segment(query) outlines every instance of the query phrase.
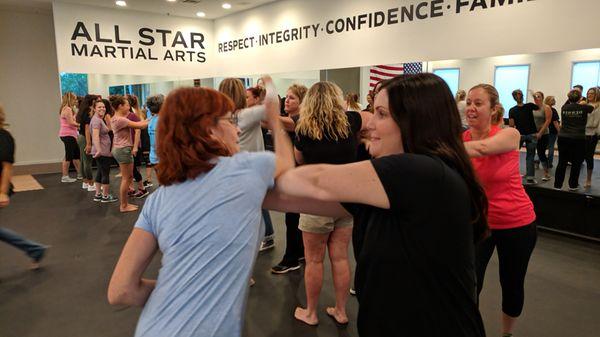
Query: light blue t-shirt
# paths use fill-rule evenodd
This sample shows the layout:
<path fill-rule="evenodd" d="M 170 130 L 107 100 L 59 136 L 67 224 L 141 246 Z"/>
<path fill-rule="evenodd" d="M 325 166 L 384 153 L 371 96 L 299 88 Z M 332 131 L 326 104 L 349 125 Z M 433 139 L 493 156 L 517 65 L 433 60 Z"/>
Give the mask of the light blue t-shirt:
<path fill-rule="evenodd" d="M 149 298 L 138 321 L 135 336 L 185 337 L 192 336 L 210 337 L 214 336 L 233 337 L 241 336 L 247 292 L 252 269 L 265 229 L 260 227 L 261 207 L 266 191 L 272 187 L 275 162 L 274 154 L 269 152 L 248 153 L 243 152 L 230 157 L 220 157 L 211 171 L 196 178 L 179 184 L 159 187 L 147 200 L 135 226 L 151 233 L 156 237 L 163 256 L 156 287 Z"/>
<path fill-rule="evenodd" d="M 149 118 L 151 119 L 150 120 L 148 126 L 148 131 L 150 142 L 150 148 L 149 159 L 151 164 L 156 164 L 159 162 L 159 158 L 157 157 L 156 150 L 156 132 L 159 116 L 160 115 L 154 115 Z"/>

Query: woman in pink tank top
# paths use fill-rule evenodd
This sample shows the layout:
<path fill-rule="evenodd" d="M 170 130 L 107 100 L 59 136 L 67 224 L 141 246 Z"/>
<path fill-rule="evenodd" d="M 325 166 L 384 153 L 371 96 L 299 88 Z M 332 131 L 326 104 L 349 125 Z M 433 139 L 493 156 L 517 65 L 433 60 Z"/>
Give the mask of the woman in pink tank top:
<path fill-rule="evenodd" d="M 536 218 L 532 203 L 522 186 L 519 168 L 519 152 L 520 134 L 515 128 L 502 129 L 499 125 L 503 122 L 504 110 L 500 104 L 497 90 L 492 85 L 480 84 L 470 90 L 467 97 L 466 118 L 470 129 L 463 133 L 463 140 L 468 153 L 471 157 L 473 166 L 488 198 L 488 221 L 491 231 L 490 236 L 479 244 L 476 250 L 476 265 L 478 292 L 481 292 L 486 268 L 493 252 L 497 247 L 502 291 L 502 336 L 511 336 L 515 324 L 522 311 L 524 300 L 524 282 L 529 260 L 537 239 Z"/>
<path fill-rule="evenodd" d="M 68 92 L 63 95 L 60 110 L 60 122 L 59 137 L 64 144 L 65 152 L 65 156 L 62 162 L 62 175 L 61 182 L 66 183 L 74 182 L 77 180 L 68 176 L 69 165 L 72 162 L 77 172 L 77 177 L 80 178 L 80 153 L 77 141 L 79 123 L 76 122 L 74 110 L 78 103 L 77 98 L 73 92 Z"/>

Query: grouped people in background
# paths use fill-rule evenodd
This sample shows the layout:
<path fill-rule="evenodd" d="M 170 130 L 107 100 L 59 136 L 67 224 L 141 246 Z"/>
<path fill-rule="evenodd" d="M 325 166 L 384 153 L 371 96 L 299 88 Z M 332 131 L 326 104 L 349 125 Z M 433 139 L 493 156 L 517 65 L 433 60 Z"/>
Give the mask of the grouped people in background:
<path fill-rule="evenodd" d="M 132 130 L 144 128 L 148 125 L 148 120 L 137 122 L 132 121 L 127 117 L 130 113 L 130 105 L 128 100 L 124 96 L 116 95 L 110 103 L 115 111 L 115 115 L 111 119 L 111 128 L 114 134 L 112 154 L 119 165 L 120 171 L 122 178 L 119 191 L 120 207 L 120 212 L 127 212 L 136 211 L 139 207 L 128 202 L 128 193 L 129 187 L 132 182 L 133 165 L 134 161 L 132 148 L 134 144 L 132 138 Z"/>
<path fill-rule="evenodd" d="M 61 182 L 66 183 L 71 183 L 78 180 L 69 176 L 69 167 L 72 163 L 77 172 L 77 177 L 81 179 L 80 168 L 80 153 L 77 142 L 79 122 L 78 124 L 76 120 L 77 98 L 72 92 L 67 92 L 62 97 L 61 106 L 59 112 L 60 117 L 59 120 L 60 123 L 59 136 L 64 145 L 65 152 L 65 156 L 62 162 L 62 173 Z"/>
<path fill-rule="evenodd" d="M 142 164 L 143 156 L 142 133 L 140 128 L 132 129 L 131 130 L 133 142 L 132 153 L 134 159 L 133 168 L 133 188 L 128 191 L 128 195 L 137 198 L 143 198 L 149 194 L 144 183 L 143 178 L 139 170 Z M 139 122 L 146 120 L 145 115 L 141 112 L 137 96 L 129 94 L 126 97 L 130 105 L 130 111 L 127 117 L 130 121 Z"/>
<path fill-rule="evenodd" d="M 257 104 L 259 101 L 251 101 L 253 107 L 247 107 L 248 96 L 243 84 L 238 78 L 226 78 L 219 84 L 219 91 L 229 97 L 234 103 L 233 119 L 241 131 L 239 135 L 239 146 L 241 151 L 256 152 L 260 152 L 265 150 L 264 142 L 261 124 L 265 116 L 265 109 L 264 105 Z M 274 233 L 272 221 L 268 210 L 261 210 L 265 228 L 265 233 L 264 238 L 261 244 L 260 252 L 274 247 Z M 276 93 L 269 93 L 274 95 Z"/>
<path fill-rule="evenodd" d="M 0 209 L 7 207 L 10 203 L 10 198 L 13 192 L 13 188 L 11 183 L 13 163 L 14 165 L 15 143 L 13 137 L 5 128 L 5 123 L 6 117 L 2 106 L 0 104 Z M 44 256 L 48 246 L 32 241 L 6 228 L 0 227 L 0 240 L 24 252 L 31 260 L 30 269 L 38 269 L 40 262 Z"/>
<path fill-rule="evenodd" d="M 573 89 L 568 94 L 568 99 L 569 103 L 564 105 L 561 110 L 561 128 L 558 137 L 558 147 L 559 153 L 558 164 L 555 171 L 554 189 L 562 189 L 566 173 L 567 163 L 571 163 L 571 168 L 569 178 L 569 190 L 576 191 L 579 187 L 579 178 L 581 167 L 585 157 L 586 143 L 585 133 L 588 116 L 593 112 L 594 107 L 590 105 L 580 104 L 581 94 L 579 90 Z"/>
<path fill-rule="evenodd" d="M 455 96 L 455 99 L 463 128 L 467 130 L 468 126 L 465 114 L 466 104 L 466 91 L 461 89 L 462 90 L 458 90 Z"/>
<path fill-rule="evenodd" d="M 271 269 L 271 272 L 275 274 L 283 274 L 300 269 L 300 263 L 304 258 L 304 249 L 302 240 L 302 233 L 298 227 L 300 217 L 299 213 L 289 212 L 285 212 L 286 236 L 286 244 L 284 256 L 280 262 Z M 283 126 L 294 144 L 296 137 L 295 131 L 297 122 L 300 117 L 300 107 L 308 89 L 305 85 L 293 84 L 287 90 L 284 103 L 284 108 L 285 116 L 279 116 Z"/>
<path fill-rule="evenodd" d="M 491 230 L 491 234 L 476 246 L 477 291 L 480 295 L 484 282 L 484 278 L 487 265 L 496 248 L 498 252 L 500 280 L 502 291 L 502 336 L 511 336 L 518 317 L 521 315 L 524 302 L 524 282 L 530 257 L 535 246 L 537 237 L 536 216 L 532 203 L 522 185 L 519 167 L 521 136 L 519 132 L 513 128 L 499 128 L 503 121 L 503 114 L 499 112 L 499 96 L 497 90 L 491 85 L 481 84 L 472 88 L 468 93 L 466 113 L 469 129 L 463 135 L 463 139 L 478 178 L 487 196 L 488 202 L 488 223 Z"/>
<path fill-rule="evenodd" d="M 353 237 L 353 244 L 362 239 L 357 260 L 355 283 L 359 305 L 357 328 L 360 336 L 395 336 L 400 332 L 408 336 L 485 336 L 484 327 L 477 307 L 474 243 L 480 241 L 487 230 L 486 214 L 487 202 L 484 192 L 478 183 L 461 139 L 461 123 L 453 96 L 444 80 L 434 74 L 400 75 L 383 84 L 375 99 L 375 113 L 369 124 L 372 140 L 370 150 L 375 159 L 342 165 L 305 165 L 285 173 L 277 180 L 276 188 L 281 195 L 299 198 L 298 202 L 286 202 L 286 198 L 268 197 L 265 204 L 278 209 L 295 208 L 303 213 L 342 217 L 354 215 L 354 227 L 362 227 L 363 237 Z"/>
<path fill-rule="evenodd" d="M 77 141 L 79 147 L 81 162 L 80 171 L 83 178 L 82 189 L 89 191 L 95 191 L 94 179 L 92 169 L 92 157 L 90 153 L 92 144 L 89 126 L 93 112 L 92 111 L 92 107 L 94 103 L 99 97 L 95 95 L 87 95 L 81 100 L 76 117 L 76 121 L 80 124 L 79 129 L 79 133 Z"/>
<path fill-rule="evenodd" d="M 526 149 L 526 169 L 525 182 L 528 184 L 534 184 L 538 182 L 535 179 L 535 154 L 538 140 L 537 135 L 538 133 L 533 114 L 533 111 L 540 109 L 535 103 L 528 103 L 524 104 L 524 98 L 522 90 L 517 89 L 512 92 L 512 97 L 518 104 L 509 110 L 509 125 L 517 129 L 520 132 L 521 146 L 525 145 Z"/>
<path fill-rule="evenodd" d="M 548 136 L 549 132 L 548 127 L 550 125 L 552 118 L 552 112 L 549 106 L 544 104 L 544 94 L 540 91 L 533 93 L 534 103 L 539 108 L 533 111 L 534 122 L 537 130 L 536 137 L 537 141 L 536 150 L 541 164 L 544 171 L 544 176 L 542 177 L 542 181 L 548 181 L 551 177 L 549 173 L 549 162 L 546 153 L 548 146 Z"/>
<path fill-rule="evenodd" d="M 91 143 L 92 145 L 90 153 L 97 163 L 97 170 L 95 178 L 95 195 L 93 200 L 97 202 L 107 203 L 116 202 L 117 200 L 113 195 L 109 193 L 110 189 L 110 166 L 112 161 L 111 146 L 111 142 L 109 134 L 110 128 L 110 116 L 106 114 L 110 109 L 110 102 L 107 100 L 98 100 L 93 103 L 92 110 L 93 114 L 89 124 L 89 128 L 91 133 Z"/>
<path fill-rule="evenodd" d="M 110 282 L 108 294 L 109 303 L 144 306 L 137 325 L 135 336 L 206 336 L 241 336 L 244 319 L 248 282 L 262 236 L 260 232 L 261 205 L 266 192 L 274 183 L 273 179 L 294 166 L 291 144 L 279 121 L 278 101 L 275 95 L 266 98 L 266 116 L 274 132 L 275 152 L 240 152 L 237 142 L 240 129 L 234 124 L 234 104 L 228 97 L 214 90 L 205 88 L 181 88 L 169 93 L 161 110 L 157 138 L 157 151 L 160 158 L 157 173 L 160 186 L 148 199 L 122 252 Z M 162 264 L 157 280 L 143 279 L 143 273 L 159 248 L 163 253 Z"/>
<path fill-rule="evenodd" d="M 588 117 L 585 130 L 586 142 L 585 162 L 587 171 L 586 180 L 584 187 L 587 188 L 591 187 L 594 164 L 594 156 L 598 142 L 598 137 L 600 134 L 600 87 L 592 87 L 587 92 L 587 103 L 593 107 L 592 113 Z"/>
<path fill-rule="evenodd" d="M 149 156 L 147 165 L 155 170 L 156 166 L 159 162 L 159 159 L 156 153 L 156 134 L 159 117 L 159 113 L 163 103 L 164 103 L 164 95 L 158 94 L 147 98 L 146 105 L 148 110 L 151 114 L 149 118 L 148 129 L 149 141 L 150 145 Z M 147 176 L 146 180 L 152 184 L 152 174 L 147 172 Z"/>
<path fill-rule="evenodd" d="M 341 88 L 330 82 L 318 82 L 309 89 L 300 108 L 300 118 L 296 126 L 295 159 L 298 164 L 345 164 L 355 162 L 357 158 L 358 136 L 362 123 L 360 114 L 355 111 L 345 111 Z M 298 307 L 295 312 L 295 318 L 311 325 L 318 324 L 317 311 L 318 301 L 323 279 L 323 260 L 328 249 L 331 264 L 335 296 L 335 306 L 326 308 L 326 312 L 340 324 L 347 324 L 346 304 L 350 287 L 350 268 L 348 258 L 348 248 L 352 233 L 353 220 L 351 216 L 337 217 L 326 217 L 307 214 L 300 214 L 299 227 L 302 232 L 306 265 L 304 274 L 306 293 L 306 308 Z"/>
<path fill-rule="evenodd" d="M 345 100 L 345 109 L 348 111 L 353 111 L 358 112 L 362 110 L 361 106 L 359 102 L 359 98 L 358 94 L 351 92 L 346 95 Z"/>
<path fill-rule="evenodd" d="M 553 168 L 554 157 L 554 153 L 559 130 L 560 130 L 560 119 L 559 115 L 557 111 L 554 107 L 556 104 L 556 100 L 554 96 L 547 96 L 544 100 L 544 104 L 550 107 L 552 114 L 551 122 L 548 127 L 548 153 L 547 157 L 548 161 L 548 168 Z"/>

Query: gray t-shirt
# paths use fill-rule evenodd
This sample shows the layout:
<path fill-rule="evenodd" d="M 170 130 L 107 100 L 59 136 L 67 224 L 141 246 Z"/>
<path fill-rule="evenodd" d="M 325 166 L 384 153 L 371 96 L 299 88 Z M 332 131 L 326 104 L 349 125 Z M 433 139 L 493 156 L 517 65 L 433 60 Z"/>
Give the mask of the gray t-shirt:
<path fill-rule="evenodd" d="M 111 150 L 111 142 L 109 134 L 109 130 L 107 126 L 101 118 L 94 114 L 90 122 L 90 130 L 92 141 L 92 145 L 91 152 L 92 156 L 99 152 L 100 152 L 100 156 L 108 157 L 112 157 Z M 100 148 L 98 149 L 93 142 L 93 136 L 97 131 L 99 134 L 99 142 Z"/>
<path fill-rule="evenodd" d="M 260 223 L 262 202 L 267 191 L 274 183 L 275 155 L 269 152 L 253 153 L 242 152 L 230 157 L 219 157 L 217 164 L 210 172 L 178 184 L 159 187 L 147 200 L 135 226 L 152 234 L 156 237 L 163 256 L 156 287 L 150 296 L 138 321 L 135 336 L 179 337 L 194 336 L 210 337 L 215 336 L 232 337 L 241 336 L 248 285 L 253 266 L 264 231 Z"/>
<path fill-rule="evenodd" d="M 237 115 L 238 121 L 238 125 L 241 131 L 239 142 L 240 150 L 243 151 L 253 152 L 264 151 L 264 142 L 261 127 L 261 121 L 263 120 L 265 113 L 265 107 L 262 105 L 252 107 L 240 110 Z"/>

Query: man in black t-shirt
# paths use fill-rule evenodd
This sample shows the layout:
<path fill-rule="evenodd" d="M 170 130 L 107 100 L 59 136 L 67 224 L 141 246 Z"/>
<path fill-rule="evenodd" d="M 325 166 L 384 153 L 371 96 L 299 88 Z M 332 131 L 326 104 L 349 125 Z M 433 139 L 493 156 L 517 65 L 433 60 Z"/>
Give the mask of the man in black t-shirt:
<path fill-rule="evenodd" d="M 521 135 L 521 145 L 525 144 L 527 152 L 526 159 L 526 184 L 535 184 L 535 172 L 534 161 L 537 142 L 537 128 L 533 116 L 533 111 L 538 109 L 538 105 L 531 103 L 523 104 L 523 94 L 521 90 L 517 89 L 512 92 L 512 95 L 517 104 L 509 110 L 509 123 L 510 127 L 516 127 Z"/>
<path fill-rule="evenodd" d="M 0 208 L 8 207 L 10 200 L 10 196 L 12 192 L 11 175 L 12 177 L 12 166 L 14 162 L 14 140 L 10 133 L 3 128 L 5 119 L 2 107 L 0 107 Z M 39 268 L 39 262 L 43 257 L 47 248 L 46 246 L 30 241 L 7 229 L 0 227 L 0 241 L 3 241 L 25 252 L 32 260 L 31 268 L 35 269 Z"/>

